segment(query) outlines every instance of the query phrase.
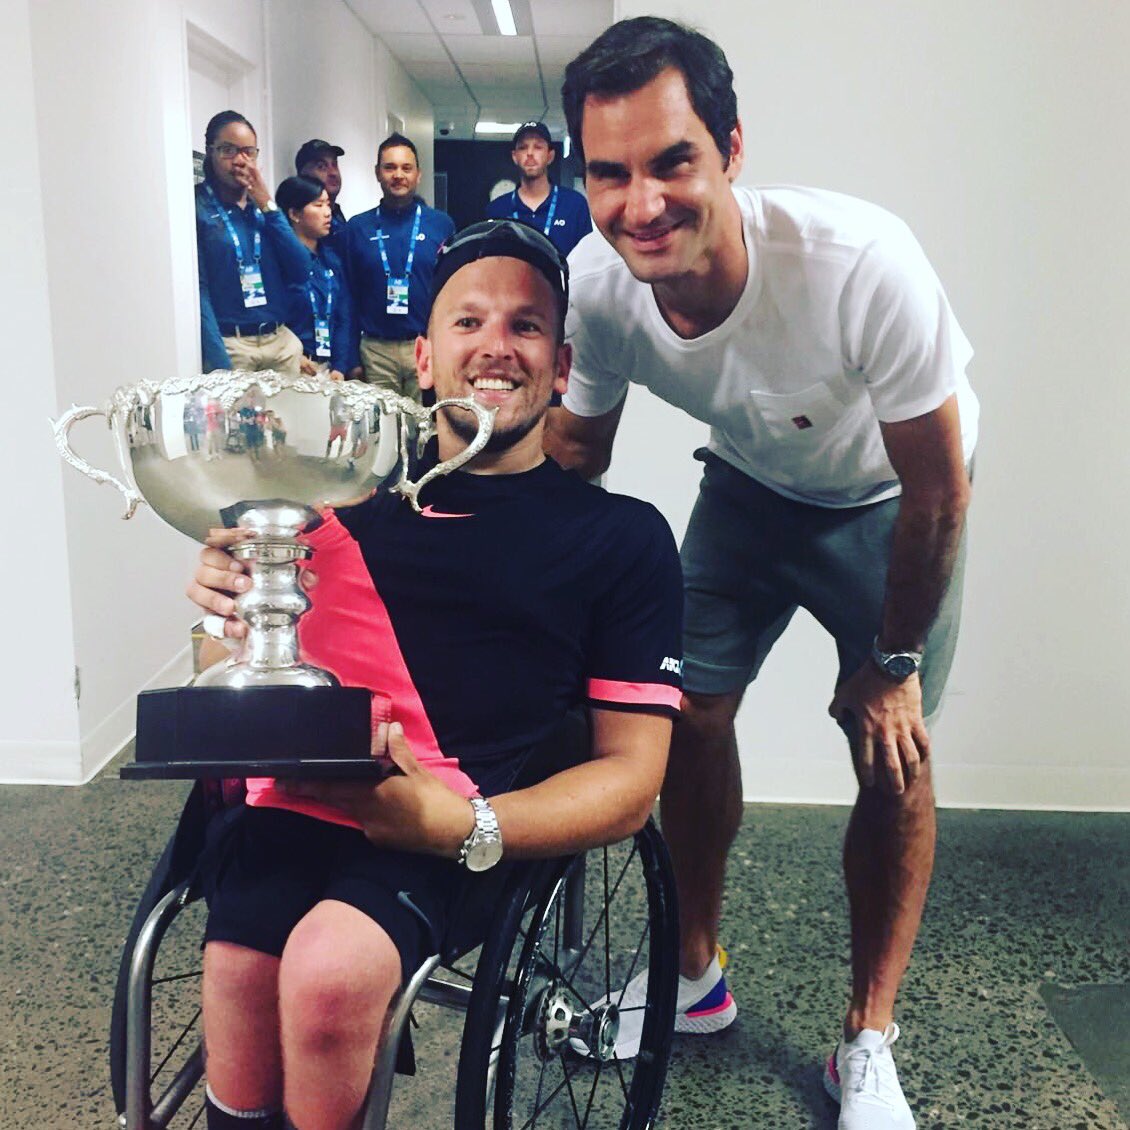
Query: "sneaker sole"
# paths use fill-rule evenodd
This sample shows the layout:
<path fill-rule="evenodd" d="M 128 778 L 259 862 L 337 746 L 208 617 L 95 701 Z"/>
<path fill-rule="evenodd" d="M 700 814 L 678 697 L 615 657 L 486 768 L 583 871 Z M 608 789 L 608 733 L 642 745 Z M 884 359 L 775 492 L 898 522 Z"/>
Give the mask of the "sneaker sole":
<path fill-rule="evenodd" d="M 833 1073 L 833 1060 L 831 1056 L 825 1065 L 823 1075 L 823 1086 L 825 1091 L 832 1100 L 838 1105 L 841 1103 L 841 1085 Z"/>
<path fill-rule="evenodd" d="M 692 1014 L 688 1013 L 676 1013 L 674 1031 L 681 1033 L 703 1035 L 723 1030 L 735 1021 L 737 1011 L 736 1004 L 731 994 L 727 993 L 725 1002 L 717 1008 L 708 1012 Z"/>
<path fill-rule="evenodd" d="M 725 1003 L 717 1009 L 705 1014 L 689 1015 L 681 1013 L 676 1014 L 674 1031 L 678 1033 L 697 1035 L 705 1035 L 720 1031 L 732 1024 L 736 1017 L 737 1009 L 732 996 L 728 994 Z M 621 1060 L 632 1060 L 638 1055 L 640 1040 L 629 1043 L 618 1043 L 614 1058 Z M 571 1049 L 577 1054 L 590 1059 L 590 1051 L 582 1041 L 574 1038 L 570 1040 Z"/>

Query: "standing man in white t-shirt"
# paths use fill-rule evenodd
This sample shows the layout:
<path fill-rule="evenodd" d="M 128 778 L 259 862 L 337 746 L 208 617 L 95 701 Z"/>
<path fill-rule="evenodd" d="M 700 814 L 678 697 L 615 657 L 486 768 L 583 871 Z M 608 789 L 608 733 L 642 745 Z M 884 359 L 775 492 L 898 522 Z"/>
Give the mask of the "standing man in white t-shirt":
<path fill-rule="evenodd" d="M 889 1050 L 896 1036 L 894 1002 L 919 926 L 933 863 L 935 826 L 928 725 L 937 711 L 956 640 L 964 525 L 978 406 L 964 373 L 972 351 L 925 256 L 905 224 L 876 206 L 820 190 L 734 188 L 745 154 L 730 69 L 719 46 L 694 31 L 653 16 L 616 23 L 567 67 L 563 96 L 570 133 L 581 152 L 595 232 L 571 255 L 573 373 L 547 443 L 552 455 L 592 476 L 606 469 L 629 381 L 639 383 L 712 427 L 700 493 L 682 548 L 686 598 L 683 722 L 677 728 L 662 797 L 662 824 L 676 865 L 682 926 L 682 962 L 676 1030 L 702 1033 L 727 1026 L 736 1013 L 716 946 L 726 855 L 740 822 L 742 796 L 734 719 L 744 692 L 798 605 L 807 608 L 836 640 L 841 667 L 830 710 L 849 735 L 860 789 L 845 839 L 844 864 L 851 913 L 852 991 L 840 1041 L 826 1068 L 825 1086 L 841 1103 L 840 1130 L 907 1130 L 915 1125 Z M 619 1050 L 634 1054 L 631 1009 L 623 1007 Z"/>

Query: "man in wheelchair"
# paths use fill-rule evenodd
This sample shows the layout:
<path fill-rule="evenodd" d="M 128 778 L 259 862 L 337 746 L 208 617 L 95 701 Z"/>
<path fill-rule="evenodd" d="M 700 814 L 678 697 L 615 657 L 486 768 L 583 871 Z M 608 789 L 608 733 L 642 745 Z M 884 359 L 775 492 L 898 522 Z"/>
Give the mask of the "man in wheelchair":
<path fill-rule="evenodd" d="M 539 232 L 508 220 L 466 228 L 440 252 L 428 335 L 415 343 L 420 385 L 442 398 L 472 396 L 498 412 L 489 445 L 464 470 L 433 481 L 422 494 L 423 513 L 384 493 L 332 514 L 308 539 L 317 550 L 307 581 L 313 606 L 302 622 L 303 646 L 311 661 L 334 671 L 345 685 L 366 686 L 374 695 L 374 756 L 386 759 L 390 771 L 378 784 L 248 781 L 248 808 L 211 867 L 204 959 L 203 1005 L 209 1128 L 340 1130 L 357 1127 L 389 1003 L 442 933 L 453 894 L 464 874 L 506 859 L 558 857 L 629 836 L 645 823 L 662 782 L 673 719 L 678 710 L 682 595 L 677 553 L 669 528 L 652 506 L 592 487 L 543 456 L 542 435 L 549 399 L 566 388 L 572 351 L 562 339 L 569 278 L 565 262 Z M 232 601 L 248 582 L 227 551 L 240 532 L 216 530 L 187 593 L 234 637 L 244 634 Z M 579 703 L 591 710 L 591 758 L 528 787 L 514 786 L 524 758 Z M 469 441 L 468 412 L 445 408 L 437 418 L 439 458 L 449 458 Z"/>

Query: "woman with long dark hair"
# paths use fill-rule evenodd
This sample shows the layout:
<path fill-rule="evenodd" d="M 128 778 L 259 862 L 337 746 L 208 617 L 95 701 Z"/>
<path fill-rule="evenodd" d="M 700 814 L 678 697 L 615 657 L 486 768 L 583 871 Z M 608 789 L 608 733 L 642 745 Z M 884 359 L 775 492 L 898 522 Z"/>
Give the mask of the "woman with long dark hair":
<path fill-rule="evenodd" d="M 257 164 L 259 150 L 255 130 L 244 116 L 230 109 L 214 116 L 207 125 L 205 139 L 205 181 L 195 190 L 203 365 L 205 371 L 216 369 L 275 370 L 298 373 L 302 344 L 285 324 L 286 276 L 301 269 L 302 246 L 266 236 L 270 227 L 290 237 L 289 225 L 271 199 Z"/>
<path fill-rule="evenodd" d="M 288 279 L 286 325 L 301 339 L 304 356 L 300 364 L 305 373 L 323 371 L 337 381 L 360 365 L 357 333 L 352 304 L 342 263 L 326 241 L 331 231 L 332 207 L 326 188 L 320 181 L 304 176 L 291 176 L 282 181 L 276 191 L 277 204 L 305 252 L 304 272 Z"/>

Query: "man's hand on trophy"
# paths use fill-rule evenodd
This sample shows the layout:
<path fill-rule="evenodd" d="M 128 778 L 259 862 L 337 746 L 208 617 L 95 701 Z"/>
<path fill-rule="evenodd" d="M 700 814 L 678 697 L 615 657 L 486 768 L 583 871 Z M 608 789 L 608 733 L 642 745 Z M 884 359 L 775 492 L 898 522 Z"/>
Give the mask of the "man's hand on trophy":
<path fill-rule="evenodd" d="M 218 624 L 222 624 L 222 633 L 225 638 L 240 639 L 246 637 L 247 625 L 236 616 L 235 597 L 249 589 L 251 584 L 244 565 L 230 554 L 229 548 L 252 536 L 248 530 L 216 528 L 210 531 L 193 577 L 186 588 L 186 596 L 206 613 L 205 627 L 209 635 L 219 636 Z M 316 586 L 318 579 L 317 573 L 309 568 L 300 568 L 299 582 L 308 592 Z M 214 628 L 207 623 L 208 617 L 215 617 L 219 622 Z"/>
<path fill-rule="evenodd" d="M 378 723 L 374 731 L 372 749 L 374 757 L 387 757 L 391 763 L 390 772 L 377 784 L 358 781 L 283 781 L 278 784 L 289 794 L 314 799 L 342 810 L 360 824 L 367 838 L 376 845 L 427 853 L 455 859 L 474 825 L 473 811 L 466 798 L 453 790 L 420 765 L 409 746 L 400 723 Z"/>

